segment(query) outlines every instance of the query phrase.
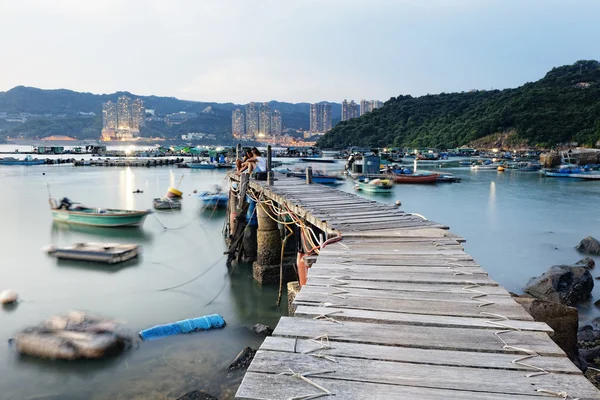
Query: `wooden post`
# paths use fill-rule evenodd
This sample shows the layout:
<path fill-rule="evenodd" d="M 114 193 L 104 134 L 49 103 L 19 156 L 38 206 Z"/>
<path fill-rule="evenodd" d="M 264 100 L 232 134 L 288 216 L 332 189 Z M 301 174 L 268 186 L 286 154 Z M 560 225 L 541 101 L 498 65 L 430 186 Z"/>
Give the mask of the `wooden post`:
<path fill-rule="evenodd" d="M 272 160 L 272 150 L 271 145 L 267 145 L 267 161 L 266 165 L 267 171 L 267 185 L 273 185 L 273 181 Z"/>
<path fill-rule="evenodd" d="M 308 184 L 312 184 L 313 182 L 313 174 L 312 167 L 307 167 L 306 170 L 306 183 Z"/>
<path fill-rule="evenodd" d="M 241 143 L 238 143 L 236 147 L 236 160 L 239 159 L 240 159 L 241 151 L 242 153 L 242 148 Z"/>

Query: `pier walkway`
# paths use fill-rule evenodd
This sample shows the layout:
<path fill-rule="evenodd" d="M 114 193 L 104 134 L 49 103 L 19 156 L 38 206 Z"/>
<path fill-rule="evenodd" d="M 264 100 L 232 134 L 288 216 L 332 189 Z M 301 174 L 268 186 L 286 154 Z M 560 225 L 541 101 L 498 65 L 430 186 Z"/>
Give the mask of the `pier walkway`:
<path fill-rule="evenodd" d="M 462 249 L 463 239 L 449 232 L 446 227 L 387 205 L 321 185 L 307 185 L 303 180 L 278 175 L 272 187 L 262 181 L 250 180 L 249 187 L 262 196 L 288 208 L 305 220 L 325 231 L 330 238 L 342 235 L 342 240 L 325 246 L 310 269 L 307 282 L 295 299 L 295 316 L 281 318 L 271 337 L 267 337 L 254 358 L 236 395 L 238 399 L 311 399 L 315 398 L 354 399 L 458 399 L 462 400 L 533 399 L 600 399 L 600 393 L 582 374 L 551 339 L 552 329 L 542 322 L 537 322 Z"/>

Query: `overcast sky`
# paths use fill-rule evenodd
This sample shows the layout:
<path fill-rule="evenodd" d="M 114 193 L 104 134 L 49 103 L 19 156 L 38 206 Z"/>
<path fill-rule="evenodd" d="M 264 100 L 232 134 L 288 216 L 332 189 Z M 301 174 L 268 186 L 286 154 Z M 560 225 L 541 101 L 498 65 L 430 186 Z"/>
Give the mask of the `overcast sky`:
<path fill-rule="evenodd" d="M 256 0 L 0 0 L 0 92 L 19 85 L 103 93 L 127 90 L 136 94 L 170 96 L 192 100 L 244 103 L 250 101 L 340 101 L 344 99 L 386 99 L 401 94 L 416 95 L 464 90 L 514 87 L 540 78 L 552 67 L 572 63 L 580 59 L 600 59 L 600 0 Z"/>

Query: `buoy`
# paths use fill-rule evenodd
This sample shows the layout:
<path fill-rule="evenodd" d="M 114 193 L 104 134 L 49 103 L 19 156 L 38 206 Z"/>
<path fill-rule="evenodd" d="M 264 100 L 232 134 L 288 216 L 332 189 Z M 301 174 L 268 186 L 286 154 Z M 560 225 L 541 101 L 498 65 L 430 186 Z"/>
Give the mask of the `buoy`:
<path fill-rule="evenodd" d="M 401 201 L 400 200 L 396 200 L 395 203 L 396 206 L 401 206 Z"/>
<path fill-rule="evenodd" d="M 1 293 L 0 294 L 0 303 L 3 304 L 10 304 L 14 303 L 18 300 L 18 296 L 16 292 L 12 290 L 6 290 Z"/>

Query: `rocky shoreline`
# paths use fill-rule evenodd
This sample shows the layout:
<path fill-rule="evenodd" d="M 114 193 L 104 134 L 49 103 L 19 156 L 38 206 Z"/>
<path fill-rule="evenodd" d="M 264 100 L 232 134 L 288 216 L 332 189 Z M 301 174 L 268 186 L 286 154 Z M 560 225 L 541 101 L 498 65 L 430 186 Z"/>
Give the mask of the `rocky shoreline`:
<path fill-rule="evenodd" d="M 579 327 L 579 319 L 578 310 L 574 306 L 590 299 L 592 290 L 594 286 L 594 279 L 591 273 L 595 266 L 595 261 L 589 256 L 572 265 L 555 265 L 539 277 L 531 278 L 523 290 L 525 294 L 521 295 L 511 293 L 517 302 L 523 306 L 532 316 L 534 320 L 547 323 L 554 331 L 553 340 L 596 387 L 600 388 L 600 317 L 596 318 L 589 324 Z M 600 256 L 600 242 L 590 236 L 582 240 L 576 249 L 587 255 Z M 600 300 L 593 304 L 600 307 Z"/>

